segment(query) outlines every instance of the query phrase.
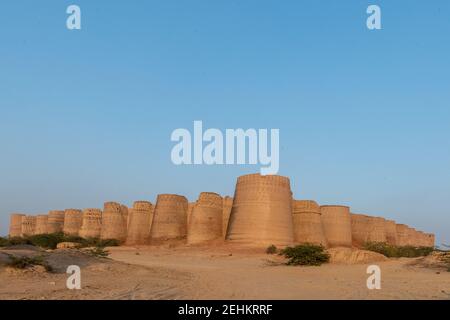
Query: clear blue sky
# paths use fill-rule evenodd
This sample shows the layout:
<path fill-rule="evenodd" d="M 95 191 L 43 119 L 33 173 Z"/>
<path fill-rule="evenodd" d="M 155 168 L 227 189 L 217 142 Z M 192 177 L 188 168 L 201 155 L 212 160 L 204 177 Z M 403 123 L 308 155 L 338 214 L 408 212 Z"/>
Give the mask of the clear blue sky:
<path fill-rule="evenodd" d="M 291 177 L 294 196 L 299 199 L 315 199 L 322 204 L 348 204 L 356 212 L 388 217 L 438 235 L 437 243 L 450 243 L 450 2 L 446 0 L 422 1 L 264 1 L 260 0 L 228 1 L 30 1 L 2 1 L 0 15 L 0 234 L 6 234 L 10 212 L 44 213 L 51 209 L 101 207 L 104 201 L 115 200 L 129 205 L 135 200 L 155 200 L 157 193 L 180 193 L 194 201 L 200 191 L 214 191 L 232 196 L 236 177 L 242 174 L 259 171 L 259 166 L 174 166 L 170 160 L 170 133 L 177 128 L 191 128 L 194 120 L 202 120 L 206 128 L 280 128 L 280 174 Z M 67 5 L 77 3 L 82 9 L 82 31 L 68 31 L 65 26 Z M 382 7 L 382 31 L 369 31 L 366 27 L 366 7 L 376 3 Z"/>

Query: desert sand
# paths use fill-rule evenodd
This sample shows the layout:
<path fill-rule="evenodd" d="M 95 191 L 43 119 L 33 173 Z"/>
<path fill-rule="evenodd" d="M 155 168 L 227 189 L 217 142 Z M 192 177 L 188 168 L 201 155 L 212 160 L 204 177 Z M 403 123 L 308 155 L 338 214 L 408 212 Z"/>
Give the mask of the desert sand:
<path fill-rule="evenodd" d="M 441 267 L 433 257 L 408 259 L 388 259 L 373 253 L 348 249 L 331 249 L 332 263 L 316 267 L 285 266 L 283 257 L 265 254 L 263 249 L 249 249 L 228 245 L 219 244 L 215 246 L 181 246 L 171 244 L 166 246 L 119 247 L 109 248 L 110 258 L 101 258 L 90 256 L 77 250 L 57 250 L 50 252 L 43 252 L 33 247 L 26 246 L 21 248 L 5 249 L 0 250 L 0 299 L 276 299 L 450 299 L 450 273 Z M 6 256 L 4 252 L 17 255 L 43 255 L 55 269 L 55 273 L 48 273 L 38 267 L 32 270 L 18 271 L 5 266 Z M 79 265 L 82 271 L 82 290 L 70 290 L 65 287 L 66 280 L 69 275 L 65 273 L 67 266 L 72 264 Z M 382 290 L 368 290 L 366 284 L 367 277 L 366 269 L 369 264 L 379 265 L 382 272 Z"/>

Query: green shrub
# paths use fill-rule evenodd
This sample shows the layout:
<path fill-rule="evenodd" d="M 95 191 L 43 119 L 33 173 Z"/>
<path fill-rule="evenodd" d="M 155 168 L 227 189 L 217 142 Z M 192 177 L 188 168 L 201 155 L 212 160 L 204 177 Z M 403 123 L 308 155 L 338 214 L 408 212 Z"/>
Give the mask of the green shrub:
<path fill-rule="evenodd" d="M 18 237 L 8 238 L 9 244 L 10 246 L 17 245 L 24 245 L 31 244 L 29 240 L 26 238 Z"/>
<path fill-rule="evenodd" d="M 370 251 L 376 252 L 382 254 L 387 257 L 397 257 L 398 255 L 398 251 L 397 249 L 398 247 L 390 245 L 385 243 L 375 242 L 368 242 L 364 244 L 363 249 Z"/>
<path fill-rule="evenodd" d="M 319 245 L 307 244 L 292 247 L 288 247 L 283 250 L 279 253 L 289 259 L 286 265 L 301 265 L 318 266 L 329 261 L 330 256 L 325 250 L 323 246 Z"/>
<path fill-rule="evenodd" d="M 52 234 L 44 234 L 28 236 L 27 238 L 28 240 L 32 245 L 47 249 L 56 249 L 58 243 L 63 242 L 65 242 L 65 238 L 63 233 L 54 233 Z"/>
<path fill-rule="evenodd" d="M 276 246 L 275 245 L 271 245 L 266 249 L 266 253 L 269 254 L 276 254 L 278 250 Z"/>
<path fill-rule="evenodd" d="M 42 256 L 30 257 L 20 257 L 12 255 L 8 255 L 10 259 L 10 261 L 7 265 L 14 268 L 19 269 L 25 269 L 36 265 L 40 265 L 44 267 L 46 271 L 50 272 L 54 270 L 53 269 L 45 260 Z"/>
<path fill-rule="evenodd" d="M 54 233 L 50 234 L 43 234 L 28 236 L 20 237 L 16 237 L 8 239 L 4 238 L 0 238 L 0 247 L 18 245 L 28 244 L 47 249 L 56 249 L 58 243 L 65 242 L 69 242 L 78 243 L 81 248 L 90 247 L 99 247 L 118 246 L 122 243 L 115 239 L 108 239 L 102 240 L 98 238 L 84 238 L 77 236 L 69 236 L 62 233 Z"/>
<path fill-rule="evenodd" d="M 398 253 L 400 257 L 421 257 L 430 255 L 434 250 L 434 248 L 432 247 L 421 247 L 405 246 L 403 247 L 399 247 L 399 253 Z"/>
<path fill-rule="evenodd" d="M 0 238 L 0 247 L 5 247 L 10 246 L 10 242 L 9 239 L 1 237 Z"/>
<path fill-rule="evenodd" d="M 386 243 L 376 242 L 367 242 L 363 247 L 363 249 L 376 252 L 384 255 L 387 257 L 393 257 L 397 258 L 402 257 L 406 257 L 410 258 L 417 257 L 427 256 L 434 251 L 434 247 L 425 247 L 403 246 L 394 246 Z"/>

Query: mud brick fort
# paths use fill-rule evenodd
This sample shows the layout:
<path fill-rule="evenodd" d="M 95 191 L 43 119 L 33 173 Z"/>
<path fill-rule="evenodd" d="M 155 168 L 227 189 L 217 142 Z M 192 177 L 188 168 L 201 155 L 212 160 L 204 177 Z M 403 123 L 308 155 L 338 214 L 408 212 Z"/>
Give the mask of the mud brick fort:
<path fill-rule="evenodd" d="M 361 247 L 368 242 L 382 242 L 398 246 L 433 247 L 435 242 L 435 236 L 382 217 L 376 217 L 354 212 L 347 206 L 339 205 L 320 205 L 312 200 L 293 200 L 289 178 L 280 176 L 263 176 L 256 173 L 238 177 L 234 197 L 222 197 L 218 194 L 210 192 L 202 192 L 196 202 L 190 204 L 184 196 L 172 194 L 158 194 L 155 205 L 147 201 L 136 201 L 130 209 L 125 205 L 113 202 L 106 202 L 103 209 L 70 209 L 49 211 L 47 215 L 34 216 L 17 213 L 11 214 L 9 236 L 14 237 L 61 232 L 69 235 L 87 238 L 116 239 L 127 245 L 143 245 L 160 244 L 170 240 L 184 241 L 188 244 L 204 244 L 221 241 L 254 246 L 267 246 L 272 245 L 283 246 L 306 243 L 320 244 L 326 247 Z"/>

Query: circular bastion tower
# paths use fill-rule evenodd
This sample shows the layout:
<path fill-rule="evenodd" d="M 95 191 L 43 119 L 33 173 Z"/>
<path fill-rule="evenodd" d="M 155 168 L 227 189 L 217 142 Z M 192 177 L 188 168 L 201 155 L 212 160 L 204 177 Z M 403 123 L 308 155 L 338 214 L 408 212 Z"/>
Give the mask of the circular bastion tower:
<path fill-rule="evenodd" d="M 118 203 L 114 202 L 106 202 L 104 205 L 103 215 L 102 216 L 102 226 L 100 238 L 103 239 L 113 239 L 118 240 L 122 242 L 126 240 L 127 234 L 127 213 L 124 212 L 124 206 Z"/>
<path fill-rule="evenodd" d="M 49 234 L 63 232 L 64 222 L 65 216 L 65 212 L 60 210 L 51 210 L 53 211 L 49 211 L 48 216 L 48 226 L 47 224 Z"/>
<path fill-rule="evenodd" d="M 350 210 L 348 206 L 332 205 L 325 205 L 321 206 L 322 218 L 323 225 L 326 238 L 329 246 L 332 247 L 352 247 L 352 231 Z"/>
<path fill-rule="evenodd" d="M 157 198 L 150 235 L 151 240 L 153 243 L 164 240 L 185 238 L 187 234 L 187 222 L 188 200 L 184 196 L 173 194 L 160 194 Z"/>
<path fill-rule="evenodd" d="M 38 215 L 36 218 L 36 222 L 35 233 L 33 234 L 38 235 L 43 234 L 47 234 L 48 230 L 48 215 Z"/>
<path fill-rule="evenodd" d="M 294 239 L 295 243 L 305 244 L 306 243 L 318 245 L 327 246 L 327 242 L 325 236 L 322 221 L 320 207 L 315 201 L 309 200 L 293 200 L 293 209 L 292 207 L 294 230 Z"/>
<path fill-rule="evenodd" d="M 385 243 L 386 241 L 385 222 L 387 221 L 383 218 L 379 217 L 374 217 L 370 216 L 369 218 L 368 229 L 368 242 L 379 243 Z"/>
<path fill-rule="evenodd" d="M 193 207 L 192 214 L 189 220 L 187 239 L 188 244 L 196 244 L 221 239 L 223 239 L 222 235 L 223 211 L 223 198 L 218 194 L 210 192 L 202 192 L 199 196 L 199 198 Z"/>
<path fill-rule="evenodd" d="M 284 246 L 293 244 L 294 240 L 294 231 L 292 215 L 292 194 L 289 178 L 275 175 L 269 175 L 263 176 L 259 174 L 250 174 L 238 178 L 236 186 L 232 209 L 229 220 L 226 239 L 232 243 L 236 243 L 254 246 L 266 246 L 273 245 Z"/>
<path fill-rule="evenodd" d="M 34 235 L 35 231 L 36 223 L 36 217 L 34 216 L 30 216 L 26 215 L 28 216 L 23 217 L 22 222 L 22 235 L 25 236 L 29 236 Z"/>
<path fill-rule="evenodd" d="M 22 221 L 25 216 L 25 214 L 14 213 L 10 215 L 10 219 L 9 236 L 10 238 L 19 237 L 22 235 Z"/>
<path fill-rule="evenodd" d="M 87 238 L 100 238 L 102 225 L 102 210 L 93 208 L 83 209 L 82 224 L 79 233 L 80 237 Z"/>
<path fill-rule="evenodd" d="M 73 236 L 78 236 L 82 224 L 83 214 L 82 216 L 82 211 L 77 209 L 66 209 L 65 212 L 63 231 L 66 235 Z"/>
<path fill-rule="evenodd" d="M 351 213 L 351 223 L 352 239 L 352 243 L 355 247 L 359 247 L 359 248 L 363 247 L 366 242 L 368 241 L 369 227 L 369 221 L 370 217 L 368 215 Z"/>
<path fill-rule="evenodd" d="M 128 245 L 144 245 L 149 243 L 150 239 L 150 234 L 151 226 L 153 218 L 153 206 L 151 202 L 145 201 L 137 201 L 133 203 L 133 207 L 128 210 L 128 233 L 126 243 Z"/>

